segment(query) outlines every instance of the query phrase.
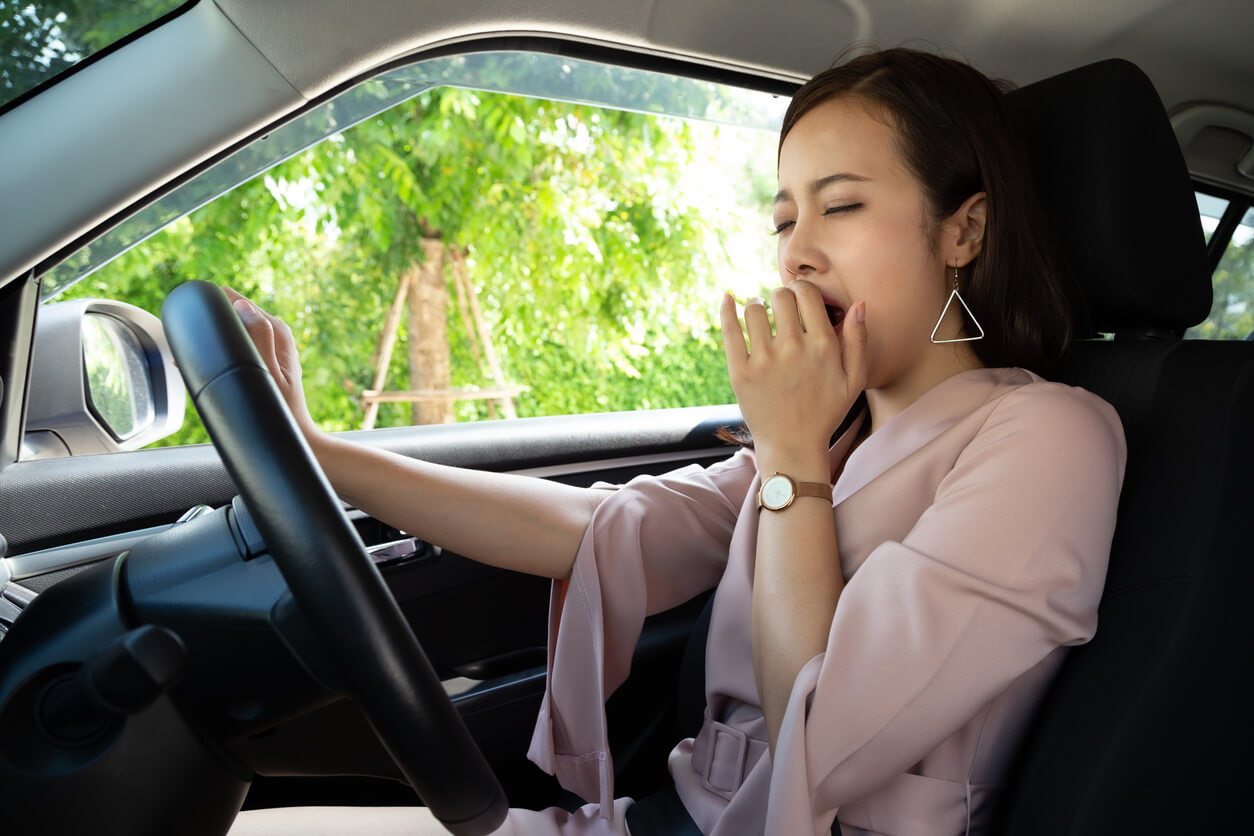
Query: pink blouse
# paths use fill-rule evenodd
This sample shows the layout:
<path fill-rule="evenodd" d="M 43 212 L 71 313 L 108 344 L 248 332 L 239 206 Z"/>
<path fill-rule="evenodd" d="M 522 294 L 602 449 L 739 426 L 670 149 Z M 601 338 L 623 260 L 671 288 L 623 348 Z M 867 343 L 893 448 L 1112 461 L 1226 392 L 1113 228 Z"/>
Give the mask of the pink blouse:
<path fill-rule="evenodd" d="M 981 833 L 1011 755 L 1068 646 L 1085 643 L 1095 631 L 1126 455 L 1121 423 L 1111 406 L 1084 390 L 1042 380 L 1021 369 L 978 369 L 955 375 L 932 389 L 869 438 L 850 456 L 834 488 L 833 511 L 845 586 L 824 649 L 798 674 L 771 761 L 750 652 L 750 610 L 758 515 L 754 499 L 760 482 L 751 450 L 719 464 L 633 480 L 599 505 L 565 586 L 557 585 L 551 607 L 548 686 L 528 756 L 591 804 L 579 811 L 513 811 L 500 833 L 622 834 L 629 799 L 615 799 L 604 709 L 605 699 L 625 680 L 644 619 L 717 585 L 706 657 L 707 714 L 700 735 L 677 744 L 668 763 L 680 797 L 706 836 L 825 834 L 838 815 L 845 836 Z M 829 451 L 834 470 L 856 436 L 855 426 Z"/>

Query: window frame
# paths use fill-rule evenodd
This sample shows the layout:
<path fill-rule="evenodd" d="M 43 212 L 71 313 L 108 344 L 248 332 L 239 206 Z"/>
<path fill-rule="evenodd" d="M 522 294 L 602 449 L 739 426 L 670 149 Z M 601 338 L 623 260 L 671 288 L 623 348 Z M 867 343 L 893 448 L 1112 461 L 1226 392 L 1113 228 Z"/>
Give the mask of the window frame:
<path fill-rule="evenodd" d="M 1228 204 L 1207 244 L 1207 259 L 1208 275 L 1213 276 L 1237 228 L 1241 223 L 1247 212 L 1254 208 L 1254 196 L 1203 181 L 1193 180 L 1194 191 L 1217 199 L 1226 200 Z"/>
<path fill-rule="evenodd" d="M 802 79 L 790 80 L 676 58 L 563 39 L 557 36 L 499 36 L 433 47 L 378 65 L 332 88 L 275 119 L 195 165 L 116 212 L 37 264 L 30 273 L 38 279 L 121 224 L 233 155 L 354 87 L 377 76 L 420 62 L 436 58 L 486 52 L 510 51 L 539 52 L 586 61 L 612 64 L 625 68 L 681 76 L 699 81 L 723 84 L 790 98 L 802 84 Z M 161 23 L 197 5 L 198 0 L 190 0 L 187 4 L 156 23 Z M 105 54 L 131 39 L 126 38 L 98 54 Z M 68 71 L 56 77 L 61 78 L 72 74 Z M 137 38 L 145 29 L 133 34 Z"/>

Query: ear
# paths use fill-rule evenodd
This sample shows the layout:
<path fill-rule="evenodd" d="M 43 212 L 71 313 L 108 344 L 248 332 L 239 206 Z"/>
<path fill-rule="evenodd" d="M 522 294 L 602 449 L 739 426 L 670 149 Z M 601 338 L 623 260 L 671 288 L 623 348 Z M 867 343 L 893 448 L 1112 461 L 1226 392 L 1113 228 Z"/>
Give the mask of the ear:
<path fill-rule="evenodd" d="M 979 192 L 970 197 L 950 216 L 942 222 L 942 246 L 947 264 L 967 265 L 981 253 L 983 244 L 987 212 L 987 198 L 985 192 Z"/>

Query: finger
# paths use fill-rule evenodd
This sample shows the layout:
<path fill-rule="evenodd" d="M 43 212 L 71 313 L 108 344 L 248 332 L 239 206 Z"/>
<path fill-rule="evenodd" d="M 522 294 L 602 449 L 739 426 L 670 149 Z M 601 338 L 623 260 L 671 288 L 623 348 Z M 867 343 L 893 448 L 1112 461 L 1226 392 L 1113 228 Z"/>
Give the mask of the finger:
<path fill-rule="evenodd" d="M 275 341 L 275 356 L 287 380 L 294 382 L 300 377 L 301 369 L 299 358 L 294 336 L 289 325 L 284 321 L 270 315 Z"/>
<path fill-rule="evenodd" d="M 744 363 L 747 357 L 747 349 L 744 336 L 736 310 L 736 302 L 730 293 L 725 293 L 720 305 L 720 316 L 724 347 L 729 369 L 733 371 L 740 368 Z"/>
<path fill-rule="evenodd" d="M 749 345 L 749 353 L 765 350 L 772 336 L 770 319 L 767 313 L 764 300 L 760 297 L 756 296 L 749 299 L 746 303 L 743 315 L 745 327 Z"/>
<path fill-rule="evenodd" d="M 841 333 L 842 362 L 846 376 L 851 388 L 861 391 L 867 387 L 867 348 L 866 305 L 865 301 L 858 301 L 845 318 Z"/>
<path fill-rule="evenodd" d="M 806 330 L 799 314 L 796 296 L 790 287 L 778 287 L 772 293 L 772 310 L 776 335 L 782 337 L 798 336 Z"/>
<path fill-rule="evenodd" d="M 789 285 L 794 296 L 800 322 L 807 332 L 821 338 L 833 333 L 826 308 L 821 292 L 817 286 L 803 279 L 796 279 Z"/>
<path fill-rule="evenodd" d="M 268 369 L 278 382 L 290 385 L 300 378 L 301 369 L 293 335 L 286 322 L 262 309 L 242 294 L 224 285 L 223 290 L 227 294 Z"/>
<path fill-rule="evenodd" d="M 267 368 L 276 379 L 283 380 L 282 371 L 277 357 L 274 325 L 261 309 L 245 298 L 241 297 L 231 304 L 239 316 L 249 336 Z"/>
<path fill-rule="evenodd" d="M 270 321 L 272 325 L 286 327 L 282 320 L 266 311 L 239 292 L 226 286 L 221 286 L 237 311 L 254 313 Z M 235 303 L 243 303 L 242 306 Z"/>

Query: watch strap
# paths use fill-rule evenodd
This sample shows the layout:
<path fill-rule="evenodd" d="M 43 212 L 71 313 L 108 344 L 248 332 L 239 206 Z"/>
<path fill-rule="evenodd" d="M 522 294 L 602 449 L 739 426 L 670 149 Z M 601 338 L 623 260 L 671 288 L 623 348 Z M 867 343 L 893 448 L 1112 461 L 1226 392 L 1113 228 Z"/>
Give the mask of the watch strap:
<path fill-rule="evenodd" d="M 825 499 L 830 502 L 833 498 L 833 488 L 831 484 L 812 482 L 795 482 L 796 486 L 796 497 L 808 496 Z"/>

